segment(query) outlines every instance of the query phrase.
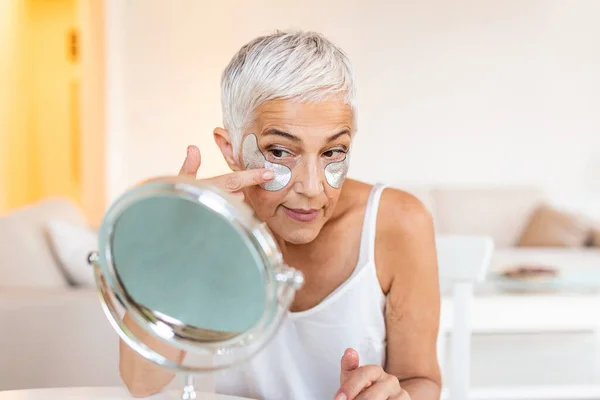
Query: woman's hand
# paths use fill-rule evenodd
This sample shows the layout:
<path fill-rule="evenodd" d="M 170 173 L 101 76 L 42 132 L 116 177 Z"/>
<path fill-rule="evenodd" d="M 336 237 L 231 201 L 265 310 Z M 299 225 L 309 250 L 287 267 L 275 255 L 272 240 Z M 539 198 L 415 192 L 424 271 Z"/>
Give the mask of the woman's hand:
<path fill-rule="evenodd" d="M 353 349 L 347 349 L 341 359 L 340 388 L 337 393 L 334 400 L 410 400 L 410 397 L 406 391 L 401 388 L 398 378 L 385 372 L 382 367 L 375 365 L 368 365 L 359 367 L 359 357 L 357 352 Z"/>
<path fill-rule="evenodd" d="M 244 197 L 242 190 L 243 188 L 264 183 L 274 179 L 273 171 L 265 168 L 261 169 L 246 170 L 227 174 L 203 180 L 232 193 L 243 199 Z M 187 149 L 187 154 L 179 173 L 180 176 L 187 176 L 195 178 L 198 170 L 201 164 L 201 158 L 200 151 L 197 146 L 190 145 Z"/>

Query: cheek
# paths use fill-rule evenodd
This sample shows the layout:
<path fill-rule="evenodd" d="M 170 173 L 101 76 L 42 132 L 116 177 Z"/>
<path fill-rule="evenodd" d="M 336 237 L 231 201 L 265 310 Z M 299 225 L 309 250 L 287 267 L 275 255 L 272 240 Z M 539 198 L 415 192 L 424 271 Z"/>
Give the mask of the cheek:
<path fill-rule="evenodd" d="M 326 187 L 325 189 L 325 193 L 327 197 L 328 201 L 329 212 L 332 212 L 333 207 L 335 206 L 341 194 L 341 190 L 339 189 L 335 189 L 331 187 Z"/>
<path fill-rule="evenodd" d="M 282 204 L 286 191 L 286 190 L 275 191 L 273 192 L 265 190 L 258 186 L 245 189 L 244 194 L 246 199 L 253 208 L 258 216 L 263 220 L 267 219 L 273 216 L 278 205 Z"/>

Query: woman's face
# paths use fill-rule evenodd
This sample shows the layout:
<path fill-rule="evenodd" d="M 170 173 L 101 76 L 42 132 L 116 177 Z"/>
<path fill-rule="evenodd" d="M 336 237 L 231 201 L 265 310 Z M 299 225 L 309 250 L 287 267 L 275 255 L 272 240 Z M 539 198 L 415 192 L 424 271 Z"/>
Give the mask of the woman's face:
<path fill-rule="evenodd" d="M 297 244 L 307 243 L 315 239 L 326 221 L 331 217 L 341 191 L 341 185 L 333 182 L 329 173 L 326 178 L 325 167 L 330 164 L 343 162 L 350 147 L 353 131 L 354 133 L 352 108 L 340 101 L 333 100 L 316 103 L 304 103 L 282 100 L 274 100 L 265 103 L 256 110 L 255 121 L 244 134 L 242 142 L 250 135 L 255 135 L 259 150 L 268 162 L 285 166 L 291 171 L 291 178 L 284 188 L 277 190 L 266 190 L 259 186 L 247 187 L 244 192 L 246 200 L 254 209 L 259 218 L 267 223 L 271 230 L 281 239 L 287 242 Z M 243 154 L 239 154 L 239 165 L 244 165 Z"/>

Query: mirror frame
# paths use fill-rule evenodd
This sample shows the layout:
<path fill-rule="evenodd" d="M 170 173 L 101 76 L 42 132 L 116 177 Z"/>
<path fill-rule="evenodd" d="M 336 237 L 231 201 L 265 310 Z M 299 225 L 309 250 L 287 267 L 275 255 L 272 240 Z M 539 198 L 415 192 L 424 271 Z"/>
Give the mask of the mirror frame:
<path fill-rule="evenodd" d="M 206 372 L 227 368 L 246 361 L 267 344 L 279 327 L 295 293 L 303 284 L 303 273 L 285 265 L 280 251 L 268 227 L 254 216 L 253 210 L 237 198 L 208 183 L 185 177 L 166 177 L 149 180 L 136 186 L 117 199 L 105 214 L 100 231 L 98 252 L 91 253 L 89 261 L 93 266 L 95 278 L 103 310 L 113 328 L 124 342 L 144 358 L 165 368 L 179 372 Z M 189 201 L 208 208 L 226 219 L 240 234 L 249 238 L 264 265 L 263 276 L 265 280 L 266 306 L 262 316 L 250 329 L 237 335 L 224 335 L 222 340 L 208 340 L 201 334 L 195 335 L 196 328 L 136 303 L 126 291 L 120 281 L 112 259 L 112 242 L 115 224 L 122 213 L 133 204 L 156 195 L 172 197 Z M 181 350 L 197 354 L 200 348 L 207 352 L 224 357 L 237 351 L 244 354 L 220 365 L 197 366 L 174 362 L 151 349 L 140 341 L 123 322 L 117 310 L 117 302 L 136 324 L 155 337 Z"/>

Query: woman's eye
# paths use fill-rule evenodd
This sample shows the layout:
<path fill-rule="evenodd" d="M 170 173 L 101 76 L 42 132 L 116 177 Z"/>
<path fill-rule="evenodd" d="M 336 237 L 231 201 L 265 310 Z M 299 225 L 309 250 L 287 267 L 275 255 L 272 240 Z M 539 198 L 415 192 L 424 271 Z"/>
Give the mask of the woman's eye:
<path fill-rule="evenodd" d="M 290 156 L 292 154 L 282 149 L 272 149 L 268 151 L 274 158 L 279 159 L 285 158 Z"/>
<path fill-rule="evenodd" d="M 343 159 L 346 153 L 343 150 L 339 149 L 334 149 L 324 152 L 323 155 L 324 157 L 330 159 Z"/>

